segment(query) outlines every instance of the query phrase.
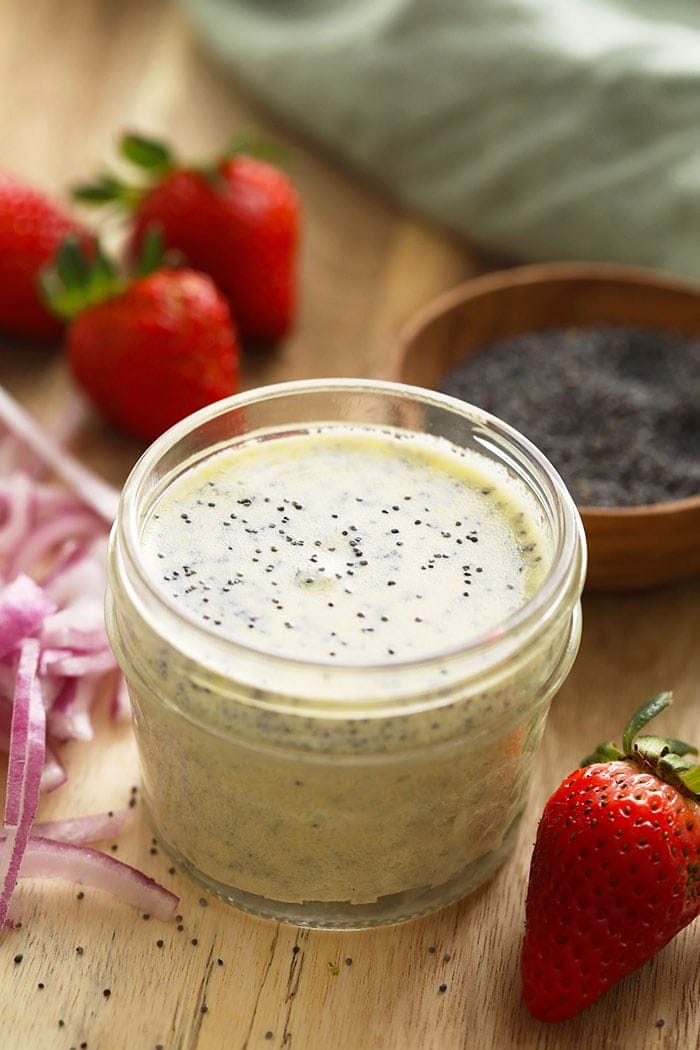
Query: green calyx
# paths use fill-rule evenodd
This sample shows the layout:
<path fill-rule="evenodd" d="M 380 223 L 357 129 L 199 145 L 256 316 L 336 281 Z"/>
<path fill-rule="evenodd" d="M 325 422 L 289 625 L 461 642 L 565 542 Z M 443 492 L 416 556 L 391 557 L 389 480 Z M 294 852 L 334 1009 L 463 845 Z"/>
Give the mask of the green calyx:
<path fill-rule="evenodd" d="M 90 306 L 114 297 L 124 289 L 124 282 L 118 275 L 113 264 L 98 244 L 90 255 L 75 236 L 68 236 L 60 246 L 52 265 L 42 270 L 39 276 L 40 285 L 44 300 L 52 312 L 65 319 L 70 319 Z"/>
<path fill-rule="evenodd" d="M 652 735 L 639 735 L 649 722 L 672 703 L 672 692 L 664 691 L 650 698 L 635 711 L 624 730 L 621 749 L 611 742 L 600 744 L 595 751 L 581 762 L 581 766 L 619 760 L 628 760 L 671 784 L 690 797 L 700 800 L 700 765 L 695 758 L 689 756 L 698 756 L 698 749 L 692 745 L 680 740 Z"/>
<path fill-rule="evenodd" d="M 74 201 L 93 206 L 112 205 L 123 211 L 131 212 L 136 209 L 147 192 L 170 174 L 182 169 L 195 172 L 215 187 L 220 181 L 219 164 L 242 154 L 277 164 L 281 162 L 282 150 L 274 144 L 255 139 L 243 134 L 235 137 L 217 160 L 212 163 L 182 165 L 167 143 L 134 132 L 124 133 L 119 142 L 118 150 L 120 158 L 138 171 L 140 179 L 136 184 L 128 182 L 112 172 L 104 172 L 93 181 L 77 185 L 71 190 Z"/>
<path fill-rule="evenodd" d="M 90 307 L 116 297 L 122 293 L 129 283 L 127 279 L 119 274 L 115 266 L 98 243 L 85 248 L 77 237 L 70 235 L 62 242 L 51 265 L 41 271 L 39 277 L 40 288 L 44 301 L 51 311 L 63 319 L 70 319 Z M 158 268 L 162 260 L 162 237 L 157 230 L 149 227 L 143 246 L 138 271 L 138 276 L 145 276 Z"/>
<path fill-rule="evenodd" d="M 134 210 L 150 187 L 176 169 L 176 158 L 168 146 L 164 142 L 134 133 L 125 133 L 119 143 L 119 153 L 121 158 L 139 170 L 142 177 L 142 184 L 131 184 L 111 172 L 102 173 L 93 181 L 75 186 L 72 191 L 73 199 L 81 203 L 100 206 L 110 204 L 126 211 Z"/>

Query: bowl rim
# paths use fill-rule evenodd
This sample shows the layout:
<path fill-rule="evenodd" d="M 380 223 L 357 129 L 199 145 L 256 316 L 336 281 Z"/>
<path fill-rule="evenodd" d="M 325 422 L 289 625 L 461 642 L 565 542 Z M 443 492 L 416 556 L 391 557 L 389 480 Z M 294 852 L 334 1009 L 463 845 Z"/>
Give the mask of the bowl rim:
<path fill-rule="evenodd" d="M 573 262 L 565 261 L 525 264 L 487 272 L 467 280 L 435 296 L 411 316 L 398 332 L 392 364 L 396 372 L 405 357 L 408 347 L 430 323 L 446 313 L 469 301 L 507 287 L 539 285 L 554 281 L 565 283 L 580 280 L 617 282 L 629 286 L 655 287 L 697 298 L 700 308 L 700 283 L 647 267 L 604 262 Z M 700 512 L 700 493 L 676 500 L 665 500 L 654 503 L 621 506 L 576 504 L 580 513 L 587 518 L 601 521 L 608 518 L 665 517 L 674 514 Z M 405 382 L 402 376 L 397 376 L 400 381 Z"/>

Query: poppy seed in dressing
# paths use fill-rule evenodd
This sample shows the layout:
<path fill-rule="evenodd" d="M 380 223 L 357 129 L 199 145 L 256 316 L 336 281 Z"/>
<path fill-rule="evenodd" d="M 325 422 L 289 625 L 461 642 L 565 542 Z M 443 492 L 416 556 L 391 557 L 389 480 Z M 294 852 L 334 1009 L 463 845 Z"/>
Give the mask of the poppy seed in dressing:
<path fill-rule="evenodd" d="M 355 928 L 409 919 L 453 901 L 484 881 L 511 850 L 547 708 L 574 657 L 581 627 L 577 610 L 585 558 L 579 518 L 559 479 L 509 432 L 491 437 L 483 418 L 472 420 L 456 402 L 438 410 L 439 396 L 430 394 L 431 432 L 397 428 L 385 411 L 385 387 L 371 395 L 373 422 L 337 420 L 335 400 L 302 424 L 295 412 L 282 423 L 274 390 L 208 409 L 213 427 L 175 431 L 147 452 L 128 482 L 111 552 L 107 628 L 130 687 L 143 777 L 144 804 L 161 843 L 206 889 L 255 914 L 311 926 Z M 344 408 L 366 397 L 362 383 Z"/>

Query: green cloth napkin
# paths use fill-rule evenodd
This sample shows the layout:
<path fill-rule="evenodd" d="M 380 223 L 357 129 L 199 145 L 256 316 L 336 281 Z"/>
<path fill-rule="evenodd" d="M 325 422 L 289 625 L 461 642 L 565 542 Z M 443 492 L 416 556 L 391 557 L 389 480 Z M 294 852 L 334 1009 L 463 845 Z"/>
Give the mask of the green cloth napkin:
<path fill-rule="evenodd" d="M 181 0 L 212 49 L 266 104 L 391 190 L 398 200 L 493 250 L 526 259 L 597 259 L 647 265 L 700 279 L 700 2 L 694 0 L 281 0 Z"/>

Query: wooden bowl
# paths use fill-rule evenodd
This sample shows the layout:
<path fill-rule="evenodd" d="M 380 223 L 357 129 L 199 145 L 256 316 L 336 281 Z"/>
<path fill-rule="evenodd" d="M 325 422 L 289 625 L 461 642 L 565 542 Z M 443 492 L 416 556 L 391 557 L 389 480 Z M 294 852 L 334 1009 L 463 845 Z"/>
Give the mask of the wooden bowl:
<path fill-rule="evenodd" d="M 435 389 L 439 388 L 445 375 L 462 360 L 496 340 L 522 333 L 556 328 L 608 324 L 664 329 L 681 334 L 700 337 L 700 287 L 643 270 L 602 264 L 546 264 L 521 267 L 476 278 L 438 297 L 412 319 L 401 334 L 392 356 L 388 359 L 386 378 Z M 700 573 L 700 494 L 689 499 L 621 508 L 579 506 L 590 550 L 587 589 L 599 591 L 630 591 L 679 580 Z"/>

